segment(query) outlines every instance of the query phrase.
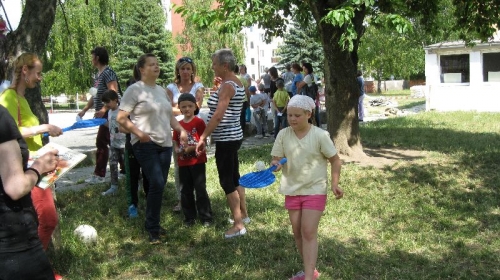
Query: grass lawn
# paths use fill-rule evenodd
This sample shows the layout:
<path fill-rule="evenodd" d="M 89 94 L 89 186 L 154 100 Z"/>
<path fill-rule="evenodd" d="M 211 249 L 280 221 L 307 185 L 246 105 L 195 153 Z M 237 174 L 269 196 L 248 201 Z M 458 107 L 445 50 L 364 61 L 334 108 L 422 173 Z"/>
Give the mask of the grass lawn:
<path fill-rule="evenodd" d="M 500 114 L 467 112 L 455 113 L 428 112 L 406 117 L 367 123 L 360 128 L 363 146 L 419 150 L 423 156 L 411 161 L 398 161 L 382 169 L 346 164 L 342 168 L 341 185 L 346 193 L 343 199 L 336 201 L 330 196 L 326 210 L 320 224 L 318 270 L 322 273 L 320 279 L 500 279 L 500 171 Z M 162 213 L 162 225 L 170 232 L 163 245 L 149 245 L 144 229 L 144 204 L 142 199 L 139 218 L 130 220 L 125 217 L 127 207 L 124 188 L 115 197 L 102 197 L 99 193 L 108 187 L 101 185 L 78 192 L 57 194 L 62 234 L 62 243 L 53 260 L 56 271 L 69 279 L 287 279 L 302 267 L 293 239 L 287 213 L 283 208 L 284 196 L 277 194 L 277 184 L 264 189 L 247 191 L 247 200 L 252 223 L 247 226 L 248 235 L 231 240 L 224 240 L 223 233 L 228 227 L 227 219 L 229 214 L 224 194 L 218 184 L 214 160 L 210 159 L 207 165 L 208 188 L 215 217 L 214 225 L 206 229 L 199 225 L 187 228 L 182 225 L 182 217 L 170 211 L 176 201 L 172 175 L 166 188 Z M 240 151 L 241 174 L 251 171 L 256 160 L 269 162 L 271 145 Z M 72 232 L 79 224 L 91 224 L 99 232 L 99 242 L 93 246 L 86 246 L 74 237 Z"/>

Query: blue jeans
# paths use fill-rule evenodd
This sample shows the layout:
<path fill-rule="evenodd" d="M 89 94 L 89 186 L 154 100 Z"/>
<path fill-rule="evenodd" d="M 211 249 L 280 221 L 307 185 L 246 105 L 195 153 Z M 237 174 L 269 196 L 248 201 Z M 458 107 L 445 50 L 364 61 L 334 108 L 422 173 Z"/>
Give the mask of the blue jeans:
<path fill-rule="evenodd" d="M 316 126 L 321 127 L 320 113 L 319 106 L 316 106 L 315 109 L 315 116 Z"/>
<path fill-rule="evenodd" d="M 162 203 L 162 198 L 165 185 L 166 184 L 172 155 L 172 147 L 162 147 L 151 141 L 150 142 L 144 143 L 137 142 L 133 147 L 134 154 L 142 169 L 149 183 L 149 190 L 147 194 L 146 216 L 145 227 L 148 232 L 158 232 L 160 229 L 160 215 Z"/>
<path fill-rule="evenodd" d="M 274 118 L 275 118 L 274 125 L 274 138 L 276 138 L 278 133 L 280 130 L 280 125 L 282 129 L 287 127 L 287 120 L 286 111 L 282 116 L 278 116 L 276 112 Z M 280 110 L 282 110 L 281 108 Z"/>

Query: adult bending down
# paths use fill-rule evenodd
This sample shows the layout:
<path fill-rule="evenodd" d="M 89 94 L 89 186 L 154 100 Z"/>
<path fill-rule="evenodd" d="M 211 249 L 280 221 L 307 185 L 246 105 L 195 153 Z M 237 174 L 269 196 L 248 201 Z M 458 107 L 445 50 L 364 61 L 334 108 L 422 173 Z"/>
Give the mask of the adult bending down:
<path fill-rule="evenodd" d="M 234 221 L 233 226 L 225 232 L 225 238 L 230 238 L 246 234 L 246 230 L 243 223 L 243 219 L 246 223 L 250 222 L 247 211 L 245 199 L 245 191 L 243 187 L 239 186 L 239 170 L 238 151 L 242 144 L 243 134 L 240 122 L 240 115 L 245 95 L 245 89 L 238 77 L 234 74 L 233 70 L 236 64 L 236 60 L 231 49 L 222 49 L 215 52 L 212 56 L 212 68 L 216 77 L 220 77 L 221 81 L 221 85 L 217 92 L 209 97 L 207 103 L 210 110 L 208 118 L 209 122 L 196 147 L 196 152 L 201 152 L 205 150 L 205 141 L 211 134 L 211 140 L 215 142 L 216 148 L 215 155 L 217 168 L 219 176 L 219 181 L 225 193 Z"/>
<path fill-rule="evenodd" d="M 58 163 L 57 150 L 52 150 L 36 160 L 31 167 L 27 168 L 29 153 L 28 147 L 13 119 L 4 107 L 0 105 L 0 153 L 2 157 L 0 165 L 0 279 L 54 279 L 54 275 L 48 258 L 44 251 L 37 232 L 37 218 L 30 194 L 34 186 L 39 182 L 41 174 L 54 170 Z"/>
<path fill-rule="evenodd" d="M 142 167 L 150 185 L 147 198 L 145 227 L 149 234 L 149 240 L 151 244 L 160 244 L 160 235 L 165 235 L 165 231 L 160 225 L 160 215 L 164 188 L 168 175 L 172 153 L 172 137 L 171 128 L 180 132 L 182 145 L 187 145 L 187 133 L 173 116 L 172 106 L 165 90 L 155 83 L 160 73 L 160 69 L 157 58 L 152 54 L 144 54 L 139 58 L 134 70 L 134 78 L 139 81 L 128 87 L 121 101 L 120 108 L 117 119 L 121 126 L 131 133 L 131 142 L 136 158 Z"/>

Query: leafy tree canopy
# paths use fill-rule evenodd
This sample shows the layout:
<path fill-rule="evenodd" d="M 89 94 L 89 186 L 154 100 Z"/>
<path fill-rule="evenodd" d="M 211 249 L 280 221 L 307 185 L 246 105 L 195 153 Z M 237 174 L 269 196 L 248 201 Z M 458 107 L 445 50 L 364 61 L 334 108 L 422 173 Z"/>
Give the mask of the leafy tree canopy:
<path fill-rule="evenodd" d="M 297 23 L 293 23 L 293 24 L 289 31 L 284 34 L 283 43 L 278 49 L 279 53 L 278 53 L 281 58 L 280 63 L 276 66 L 282 70 L 286 64 L 299 63 L 304 60 L 311 63 L 316 75 L 323 76 L 323 59 L 324 61 L 323 50 L 319 39 L 319 35 L 317 31 L 316 24 L 312 18 L 311 23 L 303 27 L 302 27 Z"/>
<path fill-rule="evenodd" d="M 122 23 L 118 26 L 119 34 L 116 39 L 120 42 L 117 46 L 117 61 L 114 67 L 118 75 L 122 85 L 133 76 L 133 68 L 137 61 L 138 57 L 145 53 L 152 53 L 157 57 L 160 65 L 160 75 L 157 81 L 160 85 L 166 86 L 174 77 L 174 68 L 175 50 L 171 33 L 165 29 L 165 15 L 162 7 L 158 5 L 158 0 L 144 0 L 140 1 L 130 1 L 130 5 L 126 6 L 123 12 Z"/>
<path fill-rule="evenodd" d="M 212 83 L 214 78 L 214 74 L 211 68 L 211 55 L 217 50 L 223 48 L 231 48 L 239 62 L 244 61 L 243 42 L 243 35 L 238 32 L 219 33 L 220 23 L 214 23 L 201 31 L 192 21 L 186 21 L 183 33 L 178 35 L 176 39 L 179 44 L 184 55 L 192 58 L 197 66 L 197 75 L 201 80 L 205 86 L 209 87 Z M 187 8 L 194 11 L 198 11 L 209 10 L 212 3 L 212 0 L 183 0 L 183 7 Z"/>
<path fill-rule="evenodd" d="M 339 152 L 347 155 L 362 154 L 357 116 L 357 103 L 360 93 L 355 80 L 355 74 L 359 63 L 358 51 L 360 40 L 365 31 L 366 18 L 371 17 L 374 23 L 386 24 L 401 33 L 409 32 L 414 24 L 421 24 L 426 34 L 438 34 L 442 29 L 437 15 L 448 0 L 427 1 L 423 0 L 313 0 L 300 1 L 296 0 L 281 0 L 277 1 L 261 0 L 220 0 L 217 9 L 194 12 L 181 6 L 177 11 L 203 29 L 216 22 L 220 22 L 220 32 L 237 32 L 244 26 L 250 26 L 256 23 L 267 32 L 268 37 L 274 35 L 283 36 L 291 18 L 305 26 L 311 14 L 316 22 L 325 58 L 324 62 L 326 102 L 328 121 L 328 129 Z M 486 40 L 492 36 L 495 24 L 499 27 L 500 19 L 499 12 L 500 2 L 496 0 L 451 0 L 453 15 L 456 20 L 452 24 L 453 29 L 457 31 L 460 37 L 469 40 L 475 38 Z"/>

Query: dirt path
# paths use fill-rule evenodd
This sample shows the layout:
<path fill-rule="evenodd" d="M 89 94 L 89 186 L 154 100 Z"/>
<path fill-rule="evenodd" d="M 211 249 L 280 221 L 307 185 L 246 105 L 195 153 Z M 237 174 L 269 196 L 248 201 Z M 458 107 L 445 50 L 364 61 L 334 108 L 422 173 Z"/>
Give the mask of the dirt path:
<path fill-rule="evenodd" d="M 376 148 L 364 147 L 364 152 L 366 153 L 366 157 L 351 157 L 343 155 L 340 156 L 344 164 L 355 164 L 366 167 L 371 166 L 380 169 L 387 165 L 391 166 L 398 161 L 413 161 L 418 159 L 422 159 L 427 157 L 427 153 L 423 151 L 412 150 L 393 148 Z"/>

